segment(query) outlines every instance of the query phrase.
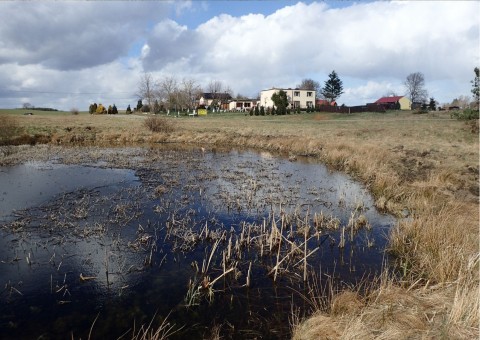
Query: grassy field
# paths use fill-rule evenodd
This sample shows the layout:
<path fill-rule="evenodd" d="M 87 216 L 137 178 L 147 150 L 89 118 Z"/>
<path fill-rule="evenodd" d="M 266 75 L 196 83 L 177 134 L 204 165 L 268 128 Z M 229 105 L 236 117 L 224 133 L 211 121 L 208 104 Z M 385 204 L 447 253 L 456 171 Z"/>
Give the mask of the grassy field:
<path fill-rule="evenodd" d="M 309 155 L 337 170 L 349 173 L 367 186 L 375 197 L 377 208 L 403 217 L 390 233 L 389 251 L 396 256 L 402 277 L 381 276 L 362 295 L 354 291 L 337 293 L 328 306 L 319 307 L 309 319 L 296 321 L 293 334 L 294 339 L 349 338 L 458 338 L 462 339 L 479 338 L 479 136 L 464 122 L 451 119 L 449 113 L 437 112 L 421 115 L 399 112 L 351 114 L 315 113 L 281 116 L 246 116 L 242 114 L 211 114 L 205 117 L 162 117 L 164 124 L 172 125 L 172 132 L 154 133 L 144 126 L 147 115 L 90 115 L 84 112 L 74 116 L 68 112 L 34 112 L 33 116 L 24 116 L 22 110 L 0 110 L 0 141 L 16 144 L 50 143 L 57 145 L 123 145 L 170 142 L 192 144 L 207 149 L 222 147 L 242 147 L 262 149 L 290 156 Z M 0 164 L 7 164 L 13 150 L 0 153 Z"/>

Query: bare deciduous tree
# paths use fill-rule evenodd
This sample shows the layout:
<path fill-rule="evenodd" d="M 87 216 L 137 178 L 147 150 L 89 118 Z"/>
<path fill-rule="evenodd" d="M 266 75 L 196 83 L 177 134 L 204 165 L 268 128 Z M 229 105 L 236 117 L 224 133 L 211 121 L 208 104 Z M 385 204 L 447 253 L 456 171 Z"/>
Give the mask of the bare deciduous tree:
<path fill-rule="evenodd" d="M 469 96 L 461 95 L 459 97 L 454 99 L 450 104 L 450 106 L 457 106 L 463 109 L 468 108 L 471 102 L 471 98 Z"/>
<path fill-rule="evenodd" d="M 211 92 L 214 97 L 215 100 L 216 99 L 215 96 L 223 92 L 224 87 L 222 82 L 218 80 L 213 80 L 211 81 L 210 81 L 207 88 L 208 88 L 208 91 L 210 94 Z"/>
<path fill-rule="evenodd" d="M 160 81 L 159 86 L 159 96 L 163 102 L 165 102 L 167 108 L 171 109 L 175 108 L 178 103 L 178 82 L 176 78 L 172 76 L 166 76 Z"/>
<path fill-rule="evenodd" d="M 157 86 L 153 77 L 150 73 L 144 73 L 141 78 L 138 85 L 138 93 L 135 95 L 140 99 L 146 100 L 150 111 L 151 110 L 152 110 L 153 105 L 157 91 Z"/>
<path fill-rule="evenodd" d="M 180 105 L 181 105 L 189 109 L 189 110 L 194 108 L 195 104 L 195 100 L 201 90 L 200 87 L 195 80 L 187 78 L 184 78 L 181 83 L 180 93 L 179 95 L 180 101 Z"/>
<path fill-rule="evenodd" d="M 319 82 L 315 81 L 316 80 L 305 78 L 307 79 L 303 79 L 299 85 L 297 85 L 297 88 L 304 90 L 309 90 L 316 91 L 316 98 L 319 98 L 321 95 L 321 88 Z"/>
<path fill-rule="evenodd" d="M 423 73 L 419 72 L 415 72 L 407 76 L 406 81 L 405 79 L 404 86 L 406 87 L 407 93 L 412 103 L 422 103 L 426 101 L 428 94 L 427 90 L 424 89 L 425 83 L 425 79 Z"/>

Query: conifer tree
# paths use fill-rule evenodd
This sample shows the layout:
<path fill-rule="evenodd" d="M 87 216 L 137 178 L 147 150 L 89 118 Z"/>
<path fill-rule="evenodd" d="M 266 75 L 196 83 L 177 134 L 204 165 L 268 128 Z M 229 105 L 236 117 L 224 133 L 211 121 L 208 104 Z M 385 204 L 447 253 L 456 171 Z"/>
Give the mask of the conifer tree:
<path fill-rule="evenodd" d="M 331 102 L 335 101 L 343 92 L 343 86 L 342 82 L 335 71 L 334 70 L 329 74 L 329 78 L 325 83 L 324 87 L 322 88 L 322 92 L 323 96 Z"/>

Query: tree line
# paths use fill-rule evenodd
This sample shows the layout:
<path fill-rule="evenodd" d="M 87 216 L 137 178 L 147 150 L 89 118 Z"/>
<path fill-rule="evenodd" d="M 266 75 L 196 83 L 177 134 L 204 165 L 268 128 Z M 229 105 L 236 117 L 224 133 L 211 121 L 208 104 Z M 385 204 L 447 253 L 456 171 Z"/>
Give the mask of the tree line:
<path fill-rule="evenodd" d="M 118 114 L 118 110 L 115 104 L 107 106 L 109 107 L 107 108 L 106 109 L 104 105 L 100 103 L 97 106 L 97 103 L 92 103 L 94 104 L 90 104 L 89 109 L 89 113 L 92 114 Z"/>
<path fill-rule="evenodd" d="M 141 78 L 138 84 L 138 89 L 136 96 L 140 99 L 136 108 L 146 112 L 151 112 L 155 113 L 175 111 L 190 111 L 196 108 L 197 99 L 202 96 L 204 92 L 202 88 L 194 79 L 188 78 L 184 78 L 180 80 L 173 76 L 166 76 L 157 80 L 149 73 L 144 73 Z M 212 106 L 217 106 L 222 99 L 224 94 L 232 95 L 232 90 L 222 82 L 217 80 L 211 80 L 207 86 L 207 92 L 211 94 L 213 98 Z"/>

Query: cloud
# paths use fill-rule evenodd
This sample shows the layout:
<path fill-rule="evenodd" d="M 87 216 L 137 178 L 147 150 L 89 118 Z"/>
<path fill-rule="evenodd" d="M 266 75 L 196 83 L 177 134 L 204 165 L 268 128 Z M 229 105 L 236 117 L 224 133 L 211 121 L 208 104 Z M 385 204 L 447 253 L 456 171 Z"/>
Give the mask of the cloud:
<path fill-rule="evenodd" d="M 412 1 L 353 3 L 336 9 L 324 2 L 296 3 L 278 10 L 270 15 L 255 13 L 255 2 L 245 2 L 245 6 L 252 6 L 252 14 L 237 16 L 224 14 L 213 17 L 194 28 L 178 23 L 183 15 L 188 16 L 210 3 L 176 2 L 112 2 L 79 1 L 75 2 L 0 2 L 2 17 L 0 24 L 0 93 L 3 105 L 19 106 L 19 98 L 28 99 L 36 106 L 42 99 L 49 105 L 69 109 L 69 99 L 82 108 L 92 101 L 113 101 L 117 97 L 126 97 L 125 93 L 135 93 L 138 79 L 144 71 L 152 73 L 155 77 L 170 76 L 194 78 L 204 86 L 211 80 L 220 80 L 238 93 L 255 97 L 261 89 L 273 87 L 294 87 L 304 78 L 311 78 L 323 84 L 331 70 L 336 70 L 344 84 L 345 92 L 339 100 L 348 105 L 356 105 L 371 101 L 391 90 L 402 94 L 402 84 L 409 73 L 424 72 L 427 90 L 440 101 L 452 101 L 451 96 L 470 94 L 473 67 L 480 64 L 479 22 L 475 15 L 480 9 L 480 2 L 444 2 Z M 66 96 L 49 94 L 42 97 L 20 91 L 69 92 Z M 97 93 L 91 96 L 77 93 Z M 112 98 L 105 99 L 109 90 Z M 123 104 L 133 99 L 125 98 Z"/>
<path fill-rule="evenodd" d="M 131 46 L 143 33 L 145 25 L 151 20 L 164 17 L 166 13 L 166 3 L 112 2 L 78 1 L 80 2 L 4 2 L 0 4 L 3 19 L 0 23 L 0 64 L 16 63 L 23 65 L 40 64 L 48 68 L 63 70 L 78 70 L 111 62 L 119 57 L 127 54 Z"/>
<path fill-rule="evenodd" d="M 213 18 L 192 31 L 169 20 L 159 23 L 148 38 L 149 54 L 143 61 L 145 68 L 152 71 L 165 69 L 182 60 L 183 72 L 208 74 L 212 77 L 223 77 L 226 83 L 242 85 L 239 91 L 252 93 L 254 88 L 258 90 L 272 86 L 294 86 L 301 78 L 313 73 L 327 76 L 333 68 L 343 77 L 372 80 L 380 84 L 387 79 L 391 82 L 396 78 L 399 84 L 412 72 L 424 72 L 427 81 L 447 80 L 453 77 L 469 79 L 474 66 L 479 60 L 479 23 L 472 15 L 480 8 L 477 2 L 374 2 L 356 4 L 340 9 L 332 9 L 326 3 L 297 4 L 283 8 L 270 15 L 252 14 L 240 17 L 221 15 Z"/>
<path fill-rule="evenodd" d="M 94 102 L 107 104 L 115 104 L 121 109 L 125 109 L 128 104 L 136 104 L 136 98 L 135 94 L 138 81 L 142 72 L 142 67 L 138 60 L 133 59 L 126 62 L 127 66 L 123 63 L 116 61 L 103 65 L 80 70 L 66 72 L 50 69 L 40 65 L 30 65 L 6 64 L 0 65 L 0 84 L 9 84 L 9 87 L 0 86 L 0 95 L 3 107 L 21 107 L 23 103 L 27 102 L 35 106 L 48 107 L 59 109 L 68 110 L 75 107 L 81 110 L 88 110 L 88 105 Z"/>

